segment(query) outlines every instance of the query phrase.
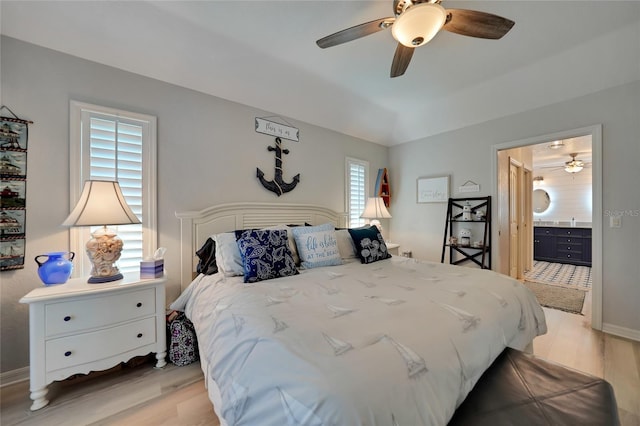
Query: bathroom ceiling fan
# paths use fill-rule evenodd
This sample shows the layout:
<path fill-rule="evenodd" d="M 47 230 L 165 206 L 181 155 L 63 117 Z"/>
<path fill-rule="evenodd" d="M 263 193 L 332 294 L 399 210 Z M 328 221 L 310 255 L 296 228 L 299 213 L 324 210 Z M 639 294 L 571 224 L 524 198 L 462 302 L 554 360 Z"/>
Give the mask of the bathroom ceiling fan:
<path fill-rule="evenodd" d="M 500 39 L 514 26 L 514 21 L 495 15 L 479 11 L 460 9 L 444 9 L 440 4 L 442 0 L 392 0 L 394 16 L 382 18 L 345 29 L 317 40 L 316 44 L 321 48 L 328 48 L 367 36 L 386 29 L 391 28 L 393 38 L 398 41 L 391 68 L 390 77 L 394 78 L 404 74 L 411 60 L 415 48 L 426 44 L 442 29 L 462 35 L 479 38 L 492 39 Z"/>
<path fill-rule="evenodd" d="M 590 163 L 580 160 L 576 158 L 580 153 L 570 153 L 571 160 L 564 162 L 564 166 L 551 166 L 541 167 L 541 168 L 558 170 L 562 169 L 567 172 L 573 174 L 577 173 L 581 171 L 586 167 L 590 167 Z"/>
<path fill-rule="evenodd" d="M 585 166 L 585 165 L 584 161 L 578 160 L 576 158 L 578 154 L 576 153 L 571 153 L 570 155 L 572 159 L 573 160 L 565 162 L 565 165 L 564 170 L 569 173 L 577 173 L 581 171 L 582 171 Z"/>

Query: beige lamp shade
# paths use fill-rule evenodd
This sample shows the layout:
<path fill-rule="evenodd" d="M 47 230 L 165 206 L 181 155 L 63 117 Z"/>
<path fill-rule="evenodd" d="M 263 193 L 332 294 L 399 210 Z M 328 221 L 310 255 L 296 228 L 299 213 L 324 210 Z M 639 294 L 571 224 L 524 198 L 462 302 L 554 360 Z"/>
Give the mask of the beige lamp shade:
<path fill-rule="evenodd" d="M 107 225 L 140 224 L 140 221 L 127 204 L 118 182 L 110 181 L 90 180 L 85 182 L 81 196 L 77 204 L 66 220 L 63 222 L 63 226 L 93 226 L 100 225 L 104 227 L 92 232 L 92 238 L 86 243 L 86 252 L 93 266 L 88 283 L 105 283 L 119 280 L 123 278 L 116 264 L 122 252 L 123 243 L 113 230 L 107 229 Z"/>
<path fill-rule="evenodd" d="M 364 210 L 360 217 L 366 219 L 373 219 L 390 218 L 392 217 L 384 204 L 384 200 L 380 197 L 369 197 Z"/>
<path fill-rule="evenodd" d="M 370 197 L 367 202 L 364 210 L 360 217 L 366 219 L 370 219 L 370 225 L 377 227 L 380 233 L 384 239 L 384 231 L 382 225 L 378 219 L 387 219 L 392 217 L 384 204 L 384 200 L 380 197 Z"/>
<path fill-rule="evenodd" d="M 62 225 L 65 226 L 85 226 L 108 225 L 135 224 L 141 223 L 140 221 L 127 204 L 118 182 L 112 181 L 89 180 L 84 183 L 83 191 L 77 204 Z"/>

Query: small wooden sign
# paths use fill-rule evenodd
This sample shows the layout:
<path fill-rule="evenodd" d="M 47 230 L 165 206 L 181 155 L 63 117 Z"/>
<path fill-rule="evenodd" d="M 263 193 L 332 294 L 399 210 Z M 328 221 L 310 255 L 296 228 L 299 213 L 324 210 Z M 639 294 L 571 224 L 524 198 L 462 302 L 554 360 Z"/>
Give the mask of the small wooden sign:
<path fill-rule="evenodd" d="M 465 185 L 459 186 L 458 191 L 460 193 L 464 193 L 479 192 L 480 190 L 480 185 L 476 184 L 467 184 L 469 185 Z"/>
<path fill-rule="evenodd" d="M 278 137 L 289 140 L 297 142 L 299 141 L 299 129 L 289 126 L 267 120 L 260 118 L 255 118 L 255 130 L 256 132 Z"/>
<path fill-rule="evenodd" d="M 463 185 L 459 186 L 458 191 L 460 193 L 464 193 L 479 192 L 480 190 L 480 185 L 475 183 L 475 182 L 468 180 L 463 184 Z"/>

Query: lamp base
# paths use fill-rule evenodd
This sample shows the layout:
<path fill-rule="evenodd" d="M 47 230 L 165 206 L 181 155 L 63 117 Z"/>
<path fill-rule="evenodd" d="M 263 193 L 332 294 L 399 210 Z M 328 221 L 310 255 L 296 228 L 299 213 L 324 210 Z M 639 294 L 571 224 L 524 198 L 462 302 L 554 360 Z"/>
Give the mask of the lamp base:
<path fill-rule="evenodd" d="M 119 280 L 123 279 L 123 275 L 119 272 L 118 274 L 110 276 L 92 276 L 88 279 L 87 283 L 105 283 Z"/>
<path fill-rule="evenodd" d="M 123 277 L 115 263 L 120 257 L 123 245 L 122 240 L 118 237 L 114 231 L 109 229 L 106 226 L 93 232 L 92 237 L 86 244 L 86 252 L 92 264 L 89 283 L 102 283 L 114 281 L 122 279 Z"/>

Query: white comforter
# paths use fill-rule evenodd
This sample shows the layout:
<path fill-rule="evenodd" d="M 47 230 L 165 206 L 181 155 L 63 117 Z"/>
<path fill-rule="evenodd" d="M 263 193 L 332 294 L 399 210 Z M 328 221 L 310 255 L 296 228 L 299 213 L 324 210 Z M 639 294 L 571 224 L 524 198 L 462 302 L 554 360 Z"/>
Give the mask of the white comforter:
<path fill-rule="evenodd" d="M 210 395 L 223 425 L 396 425 L 402 426 L 445 425 L 484 371 L 506 346 L 522 350 L 536 336 L 547 332 L 544 314 L 532 293 L 517 281 L 493 272 L 396 257 L 368 265 L 353 263 L 304 271 L 300 275 L 246 285 L 241 277 L 225 278 L 220 274 L 198 277 L 172 307 L 179 308 L 184 305 L 187 315 L 195 324 Z"/>

